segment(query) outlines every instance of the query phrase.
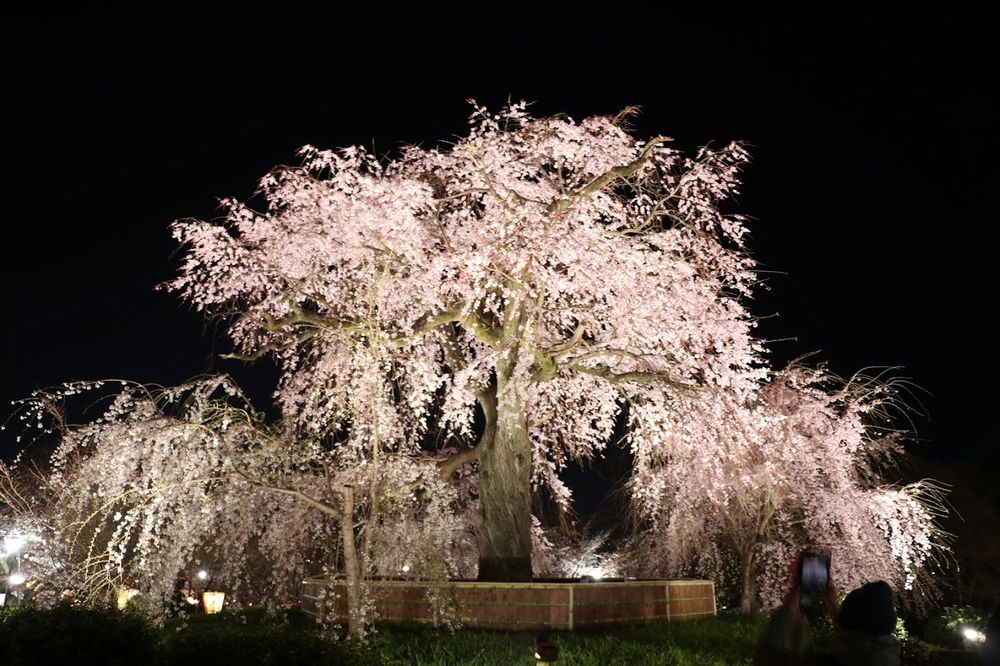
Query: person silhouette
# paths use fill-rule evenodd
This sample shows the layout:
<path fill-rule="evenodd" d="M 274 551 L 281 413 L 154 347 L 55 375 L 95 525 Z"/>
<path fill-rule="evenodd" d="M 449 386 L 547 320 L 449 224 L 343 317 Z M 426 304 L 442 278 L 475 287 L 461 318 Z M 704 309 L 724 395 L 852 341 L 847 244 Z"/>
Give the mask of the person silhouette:
<path fill-rule="evenodd" d="M 980 662 L 985 666 L 1000 666 L 1000 604 L 994 610 L 987 624 L 985 632 L 985 640 L 980 653 Z"/>
<path fill-rule="evenodd" d="M 171 615 L 176 615 L 185 612 L 189 609 L 188 599 L 188 582 L 186 578 L 182 577 L 178 577 L 175 581 L 174 591 L 171 597 L 169 611 Z"/>
<path fill-rule="evenodd" d="M 753 665 L 758 666 L 788 666 L 812 663 L 811 654 L 812 650 L 809 620 L 802 611 L 802 565 L 804 553 L 799 553 L 792 560 L 789 571 L 789 588 L 780 607 L 773 612 L 760 636 L 753 658 Z"/>
<path fill-rule="evenodd" d="M 809 622 L 802 609 L 804 595 L 801 564 L 803 552 L 792 560 L 790 586 L 783 603 L 772 615 L 761 635 L 753 659 L 754 666 L 790 666 L 809 665 L 850 666 L 898 666 L 900 662 L 900 645 L 894 634 L 897 620 L 892 589 L 885 581 L 870 582 L 852 591 L 839 604 L 837 591 L 828 574 L 823 589 L 811 591 L 821 593 L 826 611 L 834 621 L 835 629 L 829 655 L 813 655 Z"/>
<path fill-rule="evenodd" d="M 892 588 L 884 581 L 879 580 L 867 583 L 849 593 L 840 605 L 836 618 L 836 629 L 831 646 L 831 657 L 839 664 L 846 666 L 899 666 L 901 645 L 895 636 L 897 619 Z"/>

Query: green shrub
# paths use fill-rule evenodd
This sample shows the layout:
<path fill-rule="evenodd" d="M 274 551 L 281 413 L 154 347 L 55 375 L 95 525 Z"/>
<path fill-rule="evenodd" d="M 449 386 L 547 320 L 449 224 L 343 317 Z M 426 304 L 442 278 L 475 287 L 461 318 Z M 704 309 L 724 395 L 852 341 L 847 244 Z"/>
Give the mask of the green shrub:
<path fill-rule="evenodd" d="M 175 664 L 208 663 L 225 665 L 276 664 L 295 666 L 300 664 L 337 666 L 343 664 L 362 666 L 374 662 L 368 647 L 336 641 L 318 631 L 312 619 L 296 609 L 271 614 L 262 609 L 214 615 L 193 614 L 184 618 L 171 618 L 161 628 L 139 613 L 65 605 L 47 610 L 29 608 L 4 609 L 0 614 L 0 664 L 6 666 L 52 664 L 94 664 L 112 666 L 137 664 L 166 666 Z"/>
<path fill-rule="evenodd" d="M 157 630 L 146 618 L 134 613 L 124 613 L 110 609 L 93 609 L 65 604 L 49 610 L 41 610 L 29 607 L 6 610 L 0 617 L 0 644 L 3 665 L 72 664 L 105 664 L 109 666 L 152 663 Z"/>
<path fill-rule="evenodd" d="M 951 606 L 943 609 L 941 613 L 929 619 L 924 628 L 924 640 L 942 647 L 959 648 L 965 644 L 961 631 L 962 627 L 970 627 L 984 632 L 986 625 L 986 619 L 981 612 L 971 606 Z"/>
<path fill-rule="evenodd" d="M 314 621 L 297 609 L 273 613 L 257 608 L 236 612 L 225 612 L 214 615 L 194 614 L 182 619 L 170 619 L 163 628 L 157 652 L 158 662 L 165 665 L 203 662 L 222 665 L 272 665 L 362 665 L 371 662 L 366 647 L 337 641 L 320 633 Z"/>

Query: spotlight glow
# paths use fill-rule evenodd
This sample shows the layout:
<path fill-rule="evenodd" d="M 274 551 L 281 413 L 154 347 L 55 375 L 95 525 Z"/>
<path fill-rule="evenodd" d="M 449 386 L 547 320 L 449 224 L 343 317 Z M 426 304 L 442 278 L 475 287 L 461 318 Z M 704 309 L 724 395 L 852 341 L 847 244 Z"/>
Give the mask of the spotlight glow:
<path fill-rule="evenodd" d="M 4 540 L 4 550 L 7 555 L 12 555 L 21 549 L 25 543 L 25 538 L 22 536 L 9 535 Z"/>
<path fill-rule="evenodd" d="M 985 634 L 982 632 L 972 627 L 963 627 L 961 630 L 963 637 L 967 640 L 974 643 L 981 643 L 985 642 Z"/>

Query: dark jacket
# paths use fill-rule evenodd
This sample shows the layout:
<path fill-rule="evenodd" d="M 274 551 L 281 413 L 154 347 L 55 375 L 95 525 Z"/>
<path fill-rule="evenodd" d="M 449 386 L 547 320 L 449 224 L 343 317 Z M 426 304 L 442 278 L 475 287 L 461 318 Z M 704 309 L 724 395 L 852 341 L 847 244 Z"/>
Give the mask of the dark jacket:
<path fill-rule="evenodd" d="M 832 641 L 830 654 L 836 661 L 845 666 L 900 666 L 900 644 L 894 635 L 888 634 L 872 634 L 862 631 L 838 629 Z"/>

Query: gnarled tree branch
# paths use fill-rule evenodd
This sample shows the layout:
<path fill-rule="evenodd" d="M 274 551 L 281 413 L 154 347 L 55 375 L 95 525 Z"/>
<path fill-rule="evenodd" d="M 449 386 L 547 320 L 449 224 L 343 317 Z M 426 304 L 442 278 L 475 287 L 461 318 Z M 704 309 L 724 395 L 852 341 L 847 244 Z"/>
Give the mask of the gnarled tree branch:
<path fill-rule="evenodd" d="M 478 460 L 479 456 L 479 447 L 477 446 L 472 448 L 459 451 L 445 459 L 437 462 L 438 472 L 440 478 L 444 481 L 450 480 L 459 467 L 467 463 Z"/>
<path fill-rule="evenodd" d="M 564 212 L 570 208 L 576 200 L 588 197 L 600 191 L 614 181 L 630 177 L 637 173 L 652 153 L 654 149 L 661 144 L 673 140 L 669 137 L 660 135 L 650 140 L 646 145 L 638 157 L 628 164 L 615 167 L 596 177 L 569 197 L 557 199 L 550 203 L 547 208 L 547 212 L 556 214 Z"/>

